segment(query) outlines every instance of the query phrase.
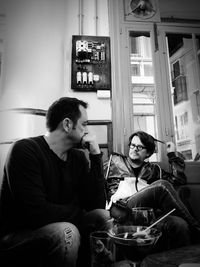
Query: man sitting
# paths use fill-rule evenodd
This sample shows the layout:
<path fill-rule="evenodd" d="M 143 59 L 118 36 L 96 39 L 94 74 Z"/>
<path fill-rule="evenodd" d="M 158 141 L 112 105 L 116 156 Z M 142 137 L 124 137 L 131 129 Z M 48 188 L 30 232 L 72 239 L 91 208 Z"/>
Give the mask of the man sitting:
<path fill-rule="evenodd" d="M 155 151 L 155 143 L 158 141 L 152 136 L 142 131 L 137 131 L 130 136 L 129 141 L 129 152 L 128 156 L 115 153 L 111 156 L 109 161 L 104 164 L 104 169 L 107 185 L 107 193 L 108 209 L 110 209 L 111 215 L 119 223 L 125 223 L 125 221 L 129 219 L 127 214 L 122 212 L 123 208 L 121 207 L 124 205 L 127 209 L 127 211 L 135 207 L 149 207 L 153 208 L 155 212 L 159 211 L 159 215 L 164 214 L 175 208 L 175 212 L 162 221 L 157 227 L 161 228 L 163 233 L 162 242 L 159 246 L 159 248 L 166 249 L 174 248 L 190 244 L 192 241 L 192 233 L 200 233 L 200 223 L 191 215 L 186 207 L 180 199 L 174 187 L 186 183 L 186 177 L 184 173 L 185 164 L 183 158 L 180 153 L 174 151 L 173 143 L 167 143 L 167 149 L 169 161 L 172 167 L 172 172 L 170 173 L 160 168 L 159 164 L 147 162 L 147 160 Z M 119 204 L 119 200 L 123 200 L 123 201 L 123 205 Z"/>

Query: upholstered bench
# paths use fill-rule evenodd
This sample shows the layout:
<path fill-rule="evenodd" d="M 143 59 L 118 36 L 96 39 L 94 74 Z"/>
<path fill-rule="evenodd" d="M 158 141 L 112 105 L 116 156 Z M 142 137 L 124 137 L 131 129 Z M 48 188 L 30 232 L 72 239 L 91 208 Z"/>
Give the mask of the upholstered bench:
<path fill-rule="evenodd" d="M 196 245 L 192 245 L 171 250 L 169 250 L 165 252 L 157 253 L 149 255 L 142 261 L 141 266 L 142 267 L 177 267 L 182 263 L 200 263 L 200 244 Z"/>
<path fill-rule="evenodd" d="M 179 267 L 182 263 L 200 263 L 200 241 L 197 244 L 170 250 L 149 255 L 143 260 L 140 267 Z M 199 203 L 200 187 L 199 178 L 197 174 L 196 180 L 193 181 L 189 181 L 187 185 L 181 186 L 178 190 L 179 195 L 184 203 L 187 207 L 193 216 L 195 216 L 200 222 L 200 206 L 196 204 Z"/>

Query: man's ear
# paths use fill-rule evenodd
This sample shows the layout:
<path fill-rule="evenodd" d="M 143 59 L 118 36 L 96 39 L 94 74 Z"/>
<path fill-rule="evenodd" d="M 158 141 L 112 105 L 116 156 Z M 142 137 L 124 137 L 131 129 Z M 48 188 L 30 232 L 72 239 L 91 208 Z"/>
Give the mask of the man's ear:
<path fill-rule="evenodd" d="M 64 129 L 68 134 L 69 130 L 70 132 L 73 127 L 73 123 L 71 119 L 67 118 L 63 119 L 62 124 Z"/>

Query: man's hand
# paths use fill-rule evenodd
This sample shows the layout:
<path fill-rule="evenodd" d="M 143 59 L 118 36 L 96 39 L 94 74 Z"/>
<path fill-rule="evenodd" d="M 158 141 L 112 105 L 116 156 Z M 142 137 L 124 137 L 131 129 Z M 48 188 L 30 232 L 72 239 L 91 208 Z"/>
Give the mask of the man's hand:
<path fill-rule="evenodd" d="M 110 214 L 111 218 L 113 218 L 115 222 L 122 223 L 128 222 L 130 220 L 132 211 L 127 205 L 126 201 L 122 200 L 113 203 L 110 209 Z"/>
<path fill-rule="evenodd" d="M 82 144 L 83 148 L 87 148 L 90 152 L 90 153 L 95 155 L 96 154 L 100 154 L 100 149 L 96 139 L 96 136 L 90 133 L 86 133 L 82 138 Z"/>
<path fill-rule="evenodd" d="M 110 203 L 108 204 L 108 208 L 110 208 L 112 204 L 112 203 L 116 203 L 119 200 L 127 198 L 131 196 L 135 193 L 135 178 L 131 177 L 127 177 L 122 181 L 120 181 L 117 191 L 111 196 Z"/>
<path fill-rule="evenodd" d="M 167 153 L 174 152 L 176 151 L 176 148 L 174 143 L 172 142 L 167 142 L 166 145 Z"/>

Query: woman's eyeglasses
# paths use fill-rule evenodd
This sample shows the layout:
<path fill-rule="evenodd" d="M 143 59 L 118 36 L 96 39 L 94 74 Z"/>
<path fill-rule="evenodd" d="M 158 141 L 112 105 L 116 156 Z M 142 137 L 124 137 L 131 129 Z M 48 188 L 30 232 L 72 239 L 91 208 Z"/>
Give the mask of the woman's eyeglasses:
<path fill-rule="evenodd" d="M 129 145 L 130 149 L 132 149 L 136 148 L 138 150 L 136 151 L 140 151 L 147 148 L 145 146 L 133 144 L 132 143 Z"/>

